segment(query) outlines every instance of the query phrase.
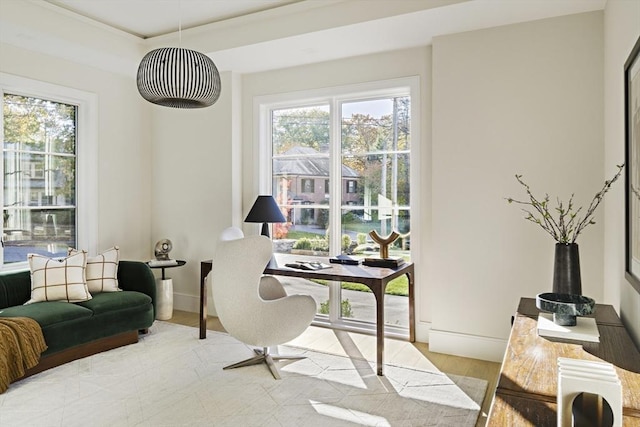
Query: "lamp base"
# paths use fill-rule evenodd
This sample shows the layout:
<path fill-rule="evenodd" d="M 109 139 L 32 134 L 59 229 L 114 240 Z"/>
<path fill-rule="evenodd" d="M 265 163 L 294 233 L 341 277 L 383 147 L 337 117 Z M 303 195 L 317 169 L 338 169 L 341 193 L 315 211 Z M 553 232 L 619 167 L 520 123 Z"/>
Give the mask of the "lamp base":
<path fill-rule="evenodd" d="M 261 235 L 263 235 L 270 238 L 270 236 L 268 224 L 267 222 L 263 222 L 262 228 Z"/>

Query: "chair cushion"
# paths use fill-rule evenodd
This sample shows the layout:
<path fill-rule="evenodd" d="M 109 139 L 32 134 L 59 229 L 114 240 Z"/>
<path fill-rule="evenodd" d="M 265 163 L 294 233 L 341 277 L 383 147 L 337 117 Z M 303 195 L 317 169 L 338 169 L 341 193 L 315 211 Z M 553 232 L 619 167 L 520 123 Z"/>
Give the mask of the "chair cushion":
<path fill-rule="evenodd" d="M 110 313 L 125 310 L 147 310 L 148 306 L 152 304 L 151 298 L 147 295 L 140 292 L 132 291 L 123 291 L 115 293 L 102 293 L 94 295 L 92 299 L 87 301 L 81 302 L 76 305 L 83 307 L 92 311 L 95 317 L 105 313 Z"/>
<path fill-rule="evenodd" d="M 91 317 L 93 314 L 91 310 L 74 304 L 70 304 L 62 301 L 52 301 L 50 302 L 40 302 L 27 305 L 16 306 L 0 309 L 0 316 L 9 317 L 18 317 L 22 316 L 32 318 L 38 322 L 43 328 L 49 325 Z"/>

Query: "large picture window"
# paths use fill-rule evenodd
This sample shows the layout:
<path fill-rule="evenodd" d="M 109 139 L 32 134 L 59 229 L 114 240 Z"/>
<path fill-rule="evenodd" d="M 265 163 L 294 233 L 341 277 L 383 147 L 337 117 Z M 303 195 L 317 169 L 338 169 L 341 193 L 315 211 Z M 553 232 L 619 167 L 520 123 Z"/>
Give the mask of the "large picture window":
<path fill-rule="evenodd" d="M 317 96 L 262 103 L 260 107 L 264 127 L 262 144 L 268 163 L 263 165 L 266 191 L 273 194 L 287 219 L 287 224 L 273 224 L 276 252 L 327 257 L 344 254 L 362 257 L 378 255 L 379 249 L 368 233 L 373 230 L 384 237 L 396 230 L 401 236 L 390 249 L 390 256 L 411 260 L 411 138 L 412 96 L 415 92 L 410 85 L 399 87 L 391 85 L 372 91 L 338 91 Z M 375 322 L 374 297 L 365 286 L 351 283 L 307 282 L 302 292 L 313 294 L 318 304 L 318 318 L 340 324 Z M 387 305 L 396 307 L 385 315 L 387 322 L 400 329 L 408 328 L 408 285 L 404 276 L 388 286 Z M 324 182 L 324 188 L 316 188 L 309 183 Z M 397 304 L 389 303 L 397 298 Z"/>
<path fill-rule="evenodd" d="M 91 200 L 87 196 L 95 187 L 95 177 L 90 171 L 95 170 L 94 158 L 95 148 L 87 146 L 84 150 L 78 150 L 81 140 L 89 144 L 92 119 L 79 120 L 80 114 L 91 115 L 92 96 L 64 88 L 58 88 L 51 85 L 0 75 L 2 87 L 2 188 L 3 224 L 0 257 L 2 268 L 20 267 L 27 261 L 27 254 L 36 253 L 53 257 L 62 257 L 66 255 L 68 246 L 92 250 L 96 244 L 92 230 L 95 225 L 95 199 Z M 84 174 L 85 182 L 79 186 L 80 174 Z M 81 218 L 80 211 L 87 216 Z M 65 92 L 72 94 L 65 97 Z"/>
<path fill-rule="evenodd" d="M 6 93 L 3 100 L 4 141 L 3 148 L 3 224 L 4 264 L 26 261 L 26 253 L 38 253 L 50 256 L 64 256 L 68 247 L 76 247 L 76 208 L 75 204 L 77 107 L 72 105 Z"/>

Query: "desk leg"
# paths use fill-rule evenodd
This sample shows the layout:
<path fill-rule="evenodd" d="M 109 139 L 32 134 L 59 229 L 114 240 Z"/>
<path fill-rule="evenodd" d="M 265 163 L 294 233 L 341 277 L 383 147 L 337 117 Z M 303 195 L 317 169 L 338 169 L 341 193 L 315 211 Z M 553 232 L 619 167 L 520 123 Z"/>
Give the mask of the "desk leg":
<path fill-rule="evenodd" d="M 206 339 L 207 306 L 207 294 L 206 277 L 210 272 L 212 268 L 212 263 L 210 260 L 209 262 L 203 261 L 201 263 L 200 286 L 200 314 L 199 337 L 201 339 Z"/>
<path fill-rule="evenodd" d="M 384 336 L 384 290 L 379 291 L 374 293 L 376 300 L 376 324 L 377 354 L 376 358 L 377 376 L 383 376 Z"/>
<path fill-rule="evenodd" d="M 414 277 L 413 268 L 412 271 L 407 273 L 406 274 L 408 281 L 409 305 L 409 342 L 415 342 L 415 310 Z"/>

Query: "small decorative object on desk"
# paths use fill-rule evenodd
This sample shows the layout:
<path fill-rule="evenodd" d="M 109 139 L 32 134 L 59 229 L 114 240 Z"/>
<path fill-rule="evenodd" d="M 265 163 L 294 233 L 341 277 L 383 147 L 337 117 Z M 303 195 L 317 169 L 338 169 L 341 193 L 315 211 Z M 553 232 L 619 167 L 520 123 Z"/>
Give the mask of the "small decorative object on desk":
<path fill-rule="evenodd" d="M 375 242 L 379 244 L 380 252 L 380 258 L 385 259 L 389 258 L 389 247 L 400 235 L 396 231 L 392 231 L 390 235 L 384 238 L 379 235 L 376 230 L 370 230 L 369 235 Z"/>
<path fill-rule="evenodd" d="M 399 257 L 383 258 L 372 258 L 365 258 L 362 265 L 374 267 L 391 268 L 395 268 L 399 267 L 405 263 L 404 259 Z"/>
<path fill-rule="evenodd" d="M 591 298 L 580 295 L 559 294 L 551 293 L 541 293 L 536 296 L 536 308 L 549 313 L 540 313 L 537 326 L 538 334 L 542 336 L 571 339 L 575 340 L 595 342 L 599 342 L 599 332 L 594 318 L 579 317 L 593 314 L 595 311 L 595 301 Z"/>
<path fill-rule="evenodd" d="M 557 396 L 557 427 L 569 427 L 575 425 L 610 425 L 617 427 L 623 427 L 623 402 L 622 383 L 613 364 L 606 362 L 558 357 L 557 362 L 558 391 Z M 579 414 L 574 413 L 576 398 L 582 395 L 586 400 L 588 394 L 597 399 L 587 404 L 584 400 Z M 574 422 L 580 416 L 582 423 Z"/>
<path fill-rule="evenodd" d="M 357 265 L 361 264 L 362 261 L 359 259 L 357 259 L 345 254 L 341 254 L 337 256 L 330 258 L 329 261 L 331 263 L 347 265 Z"/>
<path fill-rule="evenodd" d="M 588 207 L 583 217 L 578 216 L 583 207 L 574 208 L 572 195 L 566 204 L 558 198 L 555 208 L 551 207 L 549 194 L 545 194 L 544 198 L 539 199 L 533 195 L 528 184 L 524 182 L 521 175 L 515 175 L 516 180 L 524 187 L 529 200 L 520 201 L 509 197 L 508 202 L 528 206 L 522 209 L 526 214 L 525 219 L 539 225 L 545 231 L 551 235 L 556 241 L 554 264 L 553 285 L 552 291 L 557 294 L 582 295 L 578 246 L 576 241 L 581 232 L 590 224 L 595 224 L 593 216 L 596 209 L 612 185 L 621 175 L 624 165 L 617 165 L 618 171 L 611 180 L 606 180 L 603 187 L 594 197 Z M 557 217 L 554 217 L 553 213 L 557 213 Z"/>

